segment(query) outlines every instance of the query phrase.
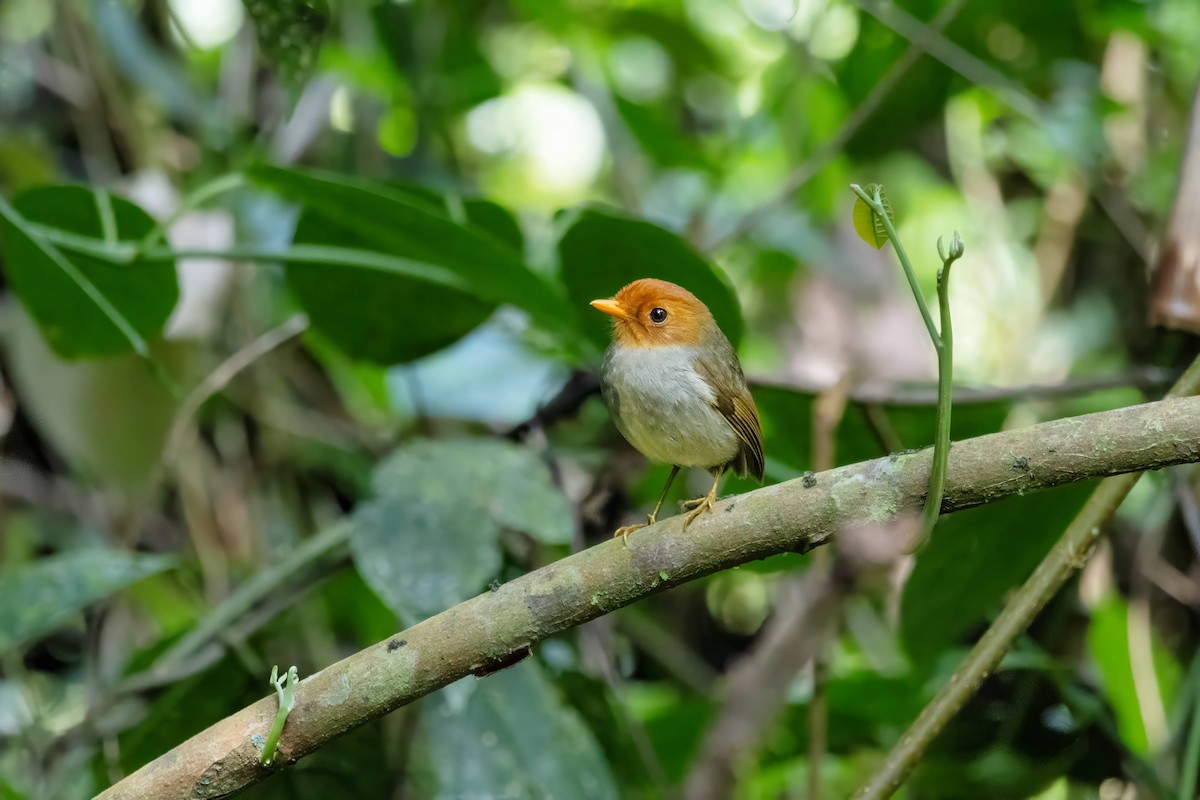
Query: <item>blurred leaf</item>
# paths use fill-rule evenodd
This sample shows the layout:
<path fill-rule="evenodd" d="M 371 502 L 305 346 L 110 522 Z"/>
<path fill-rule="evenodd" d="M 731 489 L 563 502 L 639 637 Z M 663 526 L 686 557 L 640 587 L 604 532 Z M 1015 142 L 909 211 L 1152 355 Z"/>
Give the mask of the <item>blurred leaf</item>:
<path fill-rule="evenodd" d="M 30 639 L 52 631 L 84 607 L 140 579 L 171 567 L 175 561 L 167 557 L 98 549 L 79 551 L 48 557 L 0 572 L 0 653 L 7 652 Z"/>
<path fill-rule="evenodd" d="M 528 660 L 481 680 L 468 677 L 428 699 L 422 719 L 424 744 L 437 785 L 435 800 L 463 800 L 467 798 L 570 798 L 574 800 L 617 800 L 617 788 L 599 746 L 574 709 L 565 705 L 534 659 Z"/>
<path fill-rule="evenodd" d="M 328 10 L 325 0 L 242 0 L 249 18 L 253 21 L 260 49 L 273 66 L 284 84 L 294 90 L 302 84 L 316 63 L 327 22 Z"/>
<path fill-rule="evenodd" d="M 870 726 L 904 726 L 917 716 L 924 704 L 920 684 L 910 676 L 889 676 L 866 670 L 859 670 L 833 676 L 828 680 L 826 690 L 830 715 L 838 720 L 838 725 L 849 727 L 849 721 L 854 720 Z"/>
<path fill-rule="evenodd" d="M 264 676 L 258 681 L 235 656 L 229 655 L 205 670 L 172 683 L 156 696 L 136 725 L 132 725 L 120 735 L 120 764 L 128 774 L 161 755 L 167 747 L 186 740 L 227 716 L 231 711 L 270 691 Z"/>
<path fill-rule="evenodd" d="M 81 186 L 45 186 L 27 190 L 12 202 L 20 217 L 5 217 L 2 226 L 5 275 L 55 352 L 64 358 L 83 358 L 146 351 L 146 339 L 160 333 L 180 294 L 173 262 L 146 264 L 116 264 L 76 253 L 68 255 L 36 236 L 23 222 L 40 223 L 75 235 L 104 239 L 106 221 L 112 225 L 107 232 L 113 240 L 137 240 L 149 232 L 155 223 L 148 214 L 129 201 Z"/>
<path fill-rule="evenodd" d="M 612 96 L 614 106 L 625 125 L 646 154 L 663 167 L 692 167 L 707 169 L 712 168 L 692 137 L 684 135 L 669 123 L 659 109 L 631 101 L 617 94 L 614 88 Z"/>
<path fill-rule="evenodd" d="M 496 303 L 509 303 L 528 312 L 543 327 L 568 336 L 568 346 L 578 338 L 557 289 L 527 268 L 508 240 L 498 239 L 491 231 L 503 225 L 496 210 L 475 204 L 472 209 L 489 227 L 458 223 L 427 200 L 417 199 L 412 191 L 341 175 L 258 166 L 249 171 L 252 179 L 306 207 L 296 234 L 297 243 L 319 242 L 369 251 L 360 267 L 340 263 L 288 265 L 288 277 L 315 326 L 352 354 L 378 361 L 413 357 L 413 353 L 429 351 L 453 341 L 483 319 Z M 421 268 L 429 277 L 397 274 L 368 256 L 376 254 L 401 258 Z"/>
<path fill-rule="evenodd" d="M 29 315 L 17 306 L 10 318 L 7 355 L 11 376 L 38 431 L 68 463 L 73 472 L 99 484 L 136 490 L 144 487 L 161 466 L 165 439 L 181 401 L 139 356 L 129 355 L 67 362 L 55 355 Z M 197 343 L 161 340 L 151 345 L 150 355 L 178 384 L 189 385 L 196 373 L 204 346 Z"/>
<path fill-rule="evenodd" d="M 526 532 L 548 545 L 568 543 L 573 524 L 567 500 L 551 481 L 548 467 L 531 451 L 503 441 L 463 439 L 438 441 L 420 440 L 400 449 L 377 469 L 374 481 L 377 497 L 357 509 L 351 541 L 355 564 L 366 582 L 393 611 L 409 625 L 477 594 L 498 571 L 501 561 L 498 536 L 502 525 Z"/>
<path fill-rule="evenodd" d="M 511 248 L 515 253 L 521 253 L 524 245 L 524 238 L 520 227 L 513 215 L 505 208 L 494 202 L 475 198 L 461 201 L 468 223 L 488 233 Z"/>
<path fill-rule="evenodd" d="M 882 219 L 862 198 L 856 195 L 852 213 L 853 225 L 856 232 L 863 241 L 879 250 L 889 241 Z M 890 204 L 882 187 L 876 184 L 868 184 L 862 189 L 872 198 L 878 193 L 880 201 L 889 220 L 894 223 L 895 217 Z"/>
<path fill-rule="evenodd" d="M 1089 652 L 1098 669 L 1105 695 L 1112 706 L 1121 738 L 1132 751 L 1143 756 L 1150 755 L 1150 744 L 1138 690 L 1156 684 L 1158 696 L 1151 700 L 1161 702 L 1164 710 L 1172 710 L 1180 686 L 1183 670 L 1171 652 L 1162 645 L 1153 629 L 1143 632 L 1150 637 L 1150 656 L 1154 674 L 1142 676 L 1147 685 L 1140 687 L 1135 683 L 1133 666 L 1136 656 L 1132 650 L 1129 634 L 1129 605 L 1120 597 L 1112 596 L 1093 611 L 1087 639 Z"/>
<path fill-rule="evenodd" d="M 626 284 L 642 278 L 657 278 L 675 283 L 689 290 L 708 306 L 720 328 L 736 347 L 742 335 L 743 325 L 739 304 L 724 275 L 675 234 L 646 222 L 624 218 L 593 210 L 584 210 L 559 243 L 561 270 L 575 318 L 579 319 L 586 335 L 598 345 L 606 346 L 609 340 L 610 318 L 588 307 L 591 300 L 610 297 Z"/>
<path fill-rule="evenodd" d="M 419 74 L 423 79 L 413 85 L 425 95 L 418 101 L 438 117 L 465 110 L 498 95 L 503 87 L 500 79 L 479 47 L 484 39 L 488 8 L 482 0 L 455 0 L 451 2 L 428 5 L 389 2 L 371 3 L 369 11 L 376 39 L 387 56 L 395 73 L 401 75 Z"/>
<path fill-rule="evenodd" d="M 616 34 L 645 36 L 657 42 L 670 56 L 674 67 L 685 75 L 720 71 L 722 58 L 683 18 L 676 18 L 643 6 L 624 9 L 614 16 L 611 23 L 612 32 Z"/>
<path fill-rule="evenodd" d="M 21 128 L 15 129 L 5 128 L 0 139 L 0 177 L 9 191 L 18 192 L 42 184 L 52 183 L 56 177 L 55 156 L 48 144 L 34 130 Z"/>
<path fill-rule="evenodd" d="M 666 683 L 630 682 L 624 702 L 628 703 L 632 714 L 641 721 L 653 746 L 658 760 L 670 782 L 679 783 L 685 777 L 692 760 L 715 713 L 713 698 L 707 697 L 684 696 Z"/>
<path fill-rule="evenodd" d="M 1095 481 L 1069 486 L 1008 499 L 941 517 L 927 546 L 917 554 L 915 567 L 903 590 L 900 633 L 910 656 L 917 664 L 927 666 L 975 625 L 983 623 L 1008 591 L 1025 581 L 1094 489 Z M 1012 455 L 1014 472 L 1021 469 L 1018 455 Z"/>
<path fill-rule="evenodd" d="M 611 685 L 600 676 L 579 671 L 578 663 L 560 664 L 556 658 L 548 654 L 544 645 L 540 652 L 547 676 L 552 679 L 565 704 L 571 707 L 596 739 L 623 798 L 654 797 L 653 776 L 648 773 L 647 765 L 639 756 L 631 717 L 624 697 L 617 699 Z M 568 644 L 560 640 L 561 650 L 568 654 L 566 658 L 574 658 L 579 654 Z M 614 653 L 619 660 L 623 654 L 623 648 Z"/>
<path fill-rule="evenodd" d="M 377 125 L 377 137 L 382 149 L 390 155 L 396 157 L 404 157 L 411 153 L 416 144 L 418 132 L 416 119 L 411 106 L 397 103 L 391 106 L 380 119 Z"/>

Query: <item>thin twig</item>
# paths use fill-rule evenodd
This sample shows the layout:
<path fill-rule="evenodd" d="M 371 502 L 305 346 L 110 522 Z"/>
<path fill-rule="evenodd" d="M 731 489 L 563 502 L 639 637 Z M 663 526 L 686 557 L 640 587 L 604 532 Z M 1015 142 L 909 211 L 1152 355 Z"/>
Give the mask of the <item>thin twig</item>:
<path fill-rule="evenodd" d="M 828 657 L 829 643 L 837 636 L 842 604 L 837 597 L 829 637 L 817 643 L 812 659 L 812 694 L 807 714 L 808 736 L 807 756 L 808 760 L 807 800 L 819 800 L 823 765 L 827 749 L 828 707 L 826 685 L 829 670 Z M 853 380 L 851 372 L 846 370 L 834 386 L 818 395 L 813 410 L 813 433 L 812 462 L 814 471 L 826 471 L 836 466 L 836 450 L 837 432 L 844 417 Z M 820 570 L 828 569 L 829 549 L 821 548 L 813 554 L 813 568 Z M 793 619 L 789 624 L 798 623 Z"/>
<path fill-rule="evenodd" d="M 953 339 L 952 318 L 949 301 L 949 281 L 952 264 L 964 253 L 962 243 L 956 231 L 951 240 L 948 253 L 943 251 L 942 240 L 938 239 L 938 248 L 943 264 L 937 275 L 937 291 L 940 315 L 940 337 L 936 347 L 939 377 L 933 464 L 931 471 L 930 488 L 922 513 L 922 524 L 916 541 L 918 545 L 928 540 L 939 517 L 949 455 L 952 408 L 953 378 Z"/>
<path fill-rule="evenodd" d="M 185 196 L 168 216 L 156 222 L 139 243 L 141 248 L 149 248 L 159 244 L 173 225 L 185 216 L 209 200 L 224 193 L 243 186 L 248 182 L 242 173 L 227 173 L 203 184 Z"/>
<path fill-rule="evenodd" d="M 933 461 L 927 498 L 922 514 L 922 523 L 915 541 L 917 548 L 928 541 L 940 513 L 950 444 L 949 440 L 953 389 L 953 341 L 948 287 L 951 265 L 963 255 L 963 244 L 956 230 L 947 249 L 939 236 L 936 247 L 943 264 L 937 275 L 937 292 L 940 316 L 940 331 L 934 325 L 911 263 L 895 229 L 889 210 L 884 201 L 881 187 L 874 186 L 873 195 L 852 183 L 851 188 L 871 210 L 875 219 L 881 224 L 901 265 L 929 334 L 938 362 L 938 394 Z"/>
<path fill-rule="evenodd" d="M 224 389 L 238 374 L 264 356 L 306 330 L 310 322 L 305 314 L 296 314 L 277 326 L 265 332 L 233 353 L 220 364 L 188 394 L 174 418 L 165 443 L 162 461 L 167 464 L 174 463 L 185 436 L 199 410 L 207 400 Z"/>
<path fill-rule="evenodd" d="M 913 42 L 920 41 L 929 55 L 971 83 L 991 90 L 1015 111 L 1031 119 L 1038 119 L 1042 113 L 1042 104 L 1036 97 L 1006 75 L 962 48 L 910 14 L 891 0 L 852 0 L 858 7 L 874 17 L 897 34 Z"/>
<path fill-rule="evenodd" d="M 197 626 L 160 655 L 148 669 L 126 680 L 122 691 L 131 691 L 158 685 L 166 678 L 171 676 L 215 640 L 219 641 L 228 628 L 243 618 L 251 609 L 302 573 L 339 558 L 348 544 L 350 528 L 349 523 L 341 522 L 306 540 L 289 552 L 282 561 L 263 570 L 237 589 L 203 618 Z"/>
<path fill-rule="evenodd" d="M 1177 370 L 1171 370 L 1154 367 L 1143 367 L 1109 375 L 1069 378 L 1059 382 L 1021 385 L 1009 387 L 954 387 L 953 400 L 956 406 L 1012 401 L 1053 399 L 1063 397 L 1072 397 L 1116 389 L 1132 388 L 1158 392 L 1170 387 L 1181 373 Z M 937 386 L 932 384 L 888 383 L 867 381 L 855 386 L 850 398 L 851 402 L 866 405 L 919 406 L 935 406 L 938 398 Z M 752 387 L 778 388 L 809 394 L 817 394 L 824 388 L 820 385 L 793 379 L 780 379 L 761 376 L 747 376 Z"/>

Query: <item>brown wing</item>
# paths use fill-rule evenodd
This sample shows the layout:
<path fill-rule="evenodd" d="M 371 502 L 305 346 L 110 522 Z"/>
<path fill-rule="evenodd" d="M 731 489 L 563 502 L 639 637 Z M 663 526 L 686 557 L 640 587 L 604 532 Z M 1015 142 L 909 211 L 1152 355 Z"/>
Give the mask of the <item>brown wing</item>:
<path fill-rule="evenodd" d="M 764 473 L 764 454 L 760 420 L 742 370 L 731 345 L 723 335 L 718 334 L 720 340 L 711 351 L 711 355 L 705 354 L 697 356 L 693 364 L 697 372 L 714 390 L 716 397 L 714 406 L 730 425 L 740 441 L 738 457 L 731 465 L 739 476 L 752 475 L 761 483 Z"/>

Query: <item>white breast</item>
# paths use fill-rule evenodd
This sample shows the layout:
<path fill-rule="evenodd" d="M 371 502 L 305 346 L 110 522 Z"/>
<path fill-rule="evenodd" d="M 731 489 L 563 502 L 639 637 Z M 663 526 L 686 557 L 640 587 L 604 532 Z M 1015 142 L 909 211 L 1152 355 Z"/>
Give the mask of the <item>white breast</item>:
<path fill-rule="evenodd" d="M 601 375 L 605 399 L 619 429 L 635 448 L 652 460 L 689 467 L 716 467 L 732 461 L 740 444 L 731 426 L 715 408 L 713 389 L 691 368 L 696 348 L 673 345 L 641 348 L 612 346 L 607 351 Z"/>

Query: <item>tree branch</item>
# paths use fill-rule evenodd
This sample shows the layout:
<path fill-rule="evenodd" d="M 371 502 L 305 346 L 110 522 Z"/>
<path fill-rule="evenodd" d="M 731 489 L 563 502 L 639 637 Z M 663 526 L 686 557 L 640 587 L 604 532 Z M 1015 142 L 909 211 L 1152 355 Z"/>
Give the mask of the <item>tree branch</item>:
<path fill-rule="evenodd" d="M 772 486 L 727 499 L 683 533 L 679 516 L 639 531 L 628 548 L 613 540 L 563 559 L 460 604 L 304 679 L 296 688 L 296 703 L 281 739 L 277 761 L 283 766 L 313 752 L 339 735 L 472 673 L 483 675 L 517 658 L 534 643 L 650 595 L 735 565 L 789 551 L 806 551 L 827 542 L 837 530 L 883 522 L 921 507 L 929 479 L 931 452 L 925 450 L 889 456 L 823 473 Z M 1086 479 L 1200 460 L 1200 398 L 1181 398 L 1052 422 L 956 443 L 951 451 L 943 512 L 975 506 L 1008 496 Z M 274 720 L 276 703 L 273 695 L 231 715 L 145 766 L 101 794 L 100 798 L 225 798 L 269 776 L 274 770 L 261 766 L 257 747 Z"/>

